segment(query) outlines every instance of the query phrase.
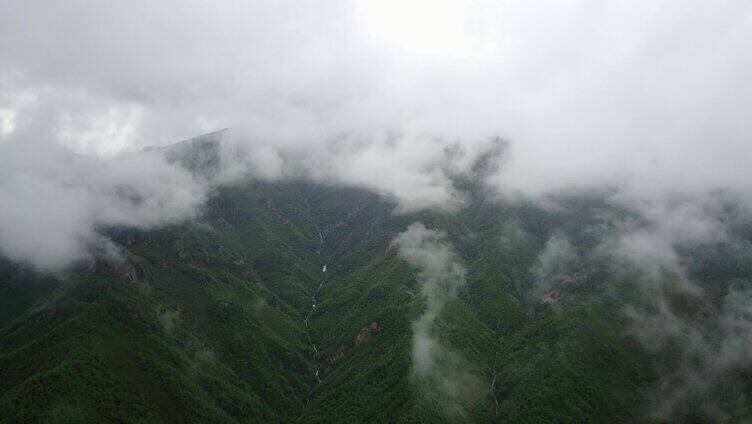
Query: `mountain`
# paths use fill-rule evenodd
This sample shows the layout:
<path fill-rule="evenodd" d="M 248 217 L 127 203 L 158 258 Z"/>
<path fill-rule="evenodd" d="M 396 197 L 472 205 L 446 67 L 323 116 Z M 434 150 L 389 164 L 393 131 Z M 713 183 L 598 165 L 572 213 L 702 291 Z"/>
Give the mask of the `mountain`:
<path fill-rule="evenodd" d="M 593 198 L 572 198 L 566 208 L 546 209 L 531 204 L 490 201 L 472 180 L 456 181 L 470 195 L 467 206 L 456 212 L 433 210 L 397 215 L 393 203 L 365 190 L 287 180 L 275 182 L 247 181 L 215 187 L 200 219 L 148 231 L 121 228 L 102 229 L 122 250 L 121 259 L 101 258 L 75 266 L 63 275 L 43 275 L 23 264 L 0 260 L 0 422 L 664 422 L 736 422 L 751 418 L 752 369 L 741 365 L 702 381 L 709 389 L 695 391 L 679 388 L 678 363 L 688 356 L 677 341 L 653 350 L 641 340 L 628 313 L 646 302 L 639 287 L 640 278 L 629 269 L 616 271 L 600 257 L 584 254 L 599 246 L 593 231 L 607 215 L 627 214 Z M 700 259 L 692 275 L 715 283 L 705 297 L 673 290 L 670 276 L 660 281 L 671 311 L 706 335 L 717 334 L 713 326 L 727 292 L 750 275 L 752 261 L 722 254 L 724 245 L 691 252 Z M 431 235 L 430 244 L 452 264 L 415 261 L 396 240 L 410 228 Z M 212 176 L 214 143 L 203 139 L 172 158 Z M 561 234 L 576 254 L 567 266 L 543 278 L 541 256 Z M 430 283 L 449 283 L 431 273 L 431 265 L 454 272 L 461 283 L 442 291 L 438 308 Z M 666 383 L 688 395 L 671 404 L 671 413 L 659 414 Z M 430 355 L 429 372 L 421 372 L 420 323 L 430 323 L 425 335 Z"/>

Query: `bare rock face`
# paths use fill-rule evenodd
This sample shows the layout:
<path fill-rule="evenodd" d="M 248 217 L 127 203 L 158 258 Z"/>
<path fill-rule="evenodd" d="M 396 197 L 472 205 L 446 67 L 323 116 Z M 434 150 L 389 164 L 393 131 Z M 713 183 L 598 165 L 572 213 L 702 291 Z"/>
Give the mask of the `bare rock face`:
<path fill-rule="evenodd" d="M 530 305 L 527 311 L 527 316 L 532 317 L 541 312 L 546 305 L 552 305 L 557 303 L 574 290 L 586 283 L 591 276 L 590 271 L 584 270 L 580 270 L 567 275 L 563 276 L 555 282 L 546 295 Z"/>
<path fill-rule="evenodd" d="M 549 292 L 547 296 L 542 299 L 541 302 L 550 304 L 555 303 L 563 297 L 566 292 L 576 288 L 589 278 L 590 274 L 586 271 L 579 271 L 563 277 Z"/>
<path fill-rule="evenodd" d="M 388 243 L 385 250 L 385 253 L 395 252 L 397 249 L 397 244 L 393 242 Z M 394 239 L 397 235 L 395 234 L 392 238 L 393 241 Z"/>
<path fill-rule="evenodd" d="M 565 277 L 561 280 L 560 284 L 566 286 L 575 287 L 591 276 L 587 271 L 579 271 Z"/>
<path fill-rule="evenodd" d="M 140 283 L 146 280 L 146 276 L 143 270 L 139 265 L 128 260 L 125 260 L 119 270 L 121 276 L 131 283 Z"/>
<path fill-rule="evenodd" d="M 327 361 L 329 365 L 333 366 L 340 362 L 346 357 L 350 350 L 350 346 L 341 346 L 338 348 L 327 357 Z"/>
<path fill-rule="evenodd" d="M 346 358 L 355 347 L 371 341 L 381 332 L 382 326 L 377 322 L 375 321 L 361 328 L 352 341 L 339 347 L 327 356 L 325 363 L 327 366 L 324 371 L 326 371 L 330 368 L 335 366 L 340 362 Z"/>
<path fill-rule="evenodd" d="M 381 326 L 375 321 L 368 325 L 363 327 L 358 333 L 353 340 L 354 345 L 359 345 L 363 343 L 371 341 L 381 330 Z"/>
<path fill-rule="evenodd" d="M 146 274 L 139 264 L 126 256 L 125 258 L 113 259 L 105 259 L 97 258 L 94 263 L 94 267 L 97 272 L 101 272 L 105 274 L 114 275 L 118 276 L 122 280 L 131 283 L 141 283 L 147 280 Z"/>
<path fill-rule="evenodd" d="M 563 292 L 561 288 L 557 287 L 556 287 L 552 289 L 551 289 L 547 296 L 542 299 L 543 304 L 544 303 L 554 303 L 560 299 L 563 295 Z"/>
<path fill-rule="evenodd" d="M 232 225 L 228 222 L 221 216 L 219 216 L 218 219 L 218 223 L 227 230 L 232 230 Z"/>

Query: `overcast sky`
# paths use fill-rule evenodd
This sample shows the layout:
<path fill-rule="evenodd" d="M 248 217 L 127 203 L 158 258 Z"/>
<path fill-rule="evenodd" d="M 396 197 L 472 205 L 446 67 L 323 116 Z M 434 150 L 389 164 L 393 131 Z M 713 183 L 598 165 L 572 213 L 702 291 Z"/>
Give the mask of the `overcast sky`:
<path fill-rule="evenodd" d="M 166 144 L 219 128 L 232 127 L 232 138 L 257 176 L 273 178 L 299 172 L 320 181 L 366 187 L 396 199 L 404 211 L 433 206 L 462 207 L 462 195 L 451 186 L 450 174 L 468 169 L 476 156 L 493 147 L 492 138 L 499 136 L 511 143 L 502 167 L 486 181 L 504 198 L 543 198 L 556 193 L 618 187 L 615 199 L 665 221 L 675 206 L 660 199 L 679 198 L 692 205 L 681 210 L 698 210 L 717 189 L 749 205 L 751 198 L 752 123 L 752 3 L 745 1 L 447 1 L 132 1 L 128 2 L 5 0 L 0 17 L 0 205 L 0 251 L 51 269 L 83 256 L 99 224 L 126 224 L 146 227 L 195 215 L 207 188 L 164 163 L 161 178 L 143 179 L 136 159 L 120 160 L 120 154 L 150 145 Z M 114 205 L 106 191 L 125 185 L 170 210 Z M 71 208 L 38 209 L 41 193 L 48 199 L 68 199 Z M 53 223 L 42 232 L 36 222 L 77 222 L 77 229 L 55 232 Z M 43 261 L 31 254 L 59 238 Z M 39 195 L 29 200 L 30 180 L 39 186 Z M 688 222 L 707 220 L 698 212 Z M 447 157 L 448 145 L 461 153 Z"/>

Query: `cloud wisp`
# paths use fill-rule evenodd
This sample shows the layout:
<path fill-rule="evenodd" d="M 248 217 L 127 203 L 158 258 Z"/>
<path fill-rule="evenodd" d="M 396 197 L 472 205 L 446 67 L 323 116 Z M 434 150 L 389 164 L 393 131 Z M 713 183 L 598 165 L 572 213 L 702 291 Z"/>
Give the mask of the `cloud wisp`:
<path fill-rule="evenodd" d="M 752 363 L 752 349 L 749 342 L 752 319 L 749 306 L 752 300 L 749 279 L 728 276 L 738 274 L 733 265 L 721 273 L 715 263 L 720 255 L 730 264 L 749 264 L 749 242 L 726 231 L 739 217 L 734 214 L 724 214 L 719 207 L 699 211 L 694 203 L 675 202 L 669 210 L 653 210 L 651 214 L 637 215 L 634 210 L 627 214 L 604 213 L 589 224 L 576 230 L 593 237 L 592 246 L 576 249 L 567 235 L 556 230 L 549 237 L 529 271 L 534 280 L 529 293 L 535 302 L 556 303 L 561 308 L 579 287 L 582 293 L 596 288 L 595 295 L 612 304 L 624 323 L 624 334 L 634 338 L 646 351 L 657 356 L 656 371 L 660 378 L 650 390 L 649 413 L 657 419 L 683 419 L 691 415 L 701 414 L 707 419 L 718 421 L 734 421 L 735 400 L 743 398 L 742 390 L 732 381 Z M 598 278 L 580 287 L 572 282 L 594 270 Z M 706 265 L 714 269 L 710 273 L 701 272 Z"/>
<path fill-rule="evenodd" d="M 324 184 L 363 187 L 395 201 L 399 213 L 428 208 L 455 210 L 466 205 L 467 195 L 457 184 L 458 177 L 472 176 L 496 201 L 533 201 L 544 207 L 562 207 L 557 200 L 581 194 L 601 193 L 608 205 L 629 215 L 607 223 L 596 252 L 578 255 L 564 234 L 550 239 L 532 272 L 542 292 L 580 261 L 602 258 L 615 270 L 636 269 L 640 286 L 652 304 L 628 311 L 646 346 L 660 348 L 666 340 L 684 332 L 687 357 L 697 356 L 695 346 L 708 346 L 707 333 L 674 311 L 662 282 L 669 279 L 684 295 L 705 296 L 689 271 L 692 259 L 685 251 L 718 243 L 736 243 L 721 206 L 733 203 L 739 221 L 752 222 L 752 121 L 748 117 L 752 96 L 752 4 L 745 0 L 710 2 L 703 0 L 634 2 L 591 0 L 491 1 L 362 1 L 302 2 L 289 0 L 223 1 L 134 0 L 129 2 L 5 0 L 0 21 L 0 254 L 54 272 L 91 257 L 93 251 L 116 255 L 118 250 L 101 232 L 111 226 L 150 228 L 197 217 L 212 185 L 244 178 L 307 178 Z M 415 324 L 414 373 L 428 377 L 448 396 L 468 377 L 437 366 L 457 362 L 432 333 L 438 314 L 464 283 L 464 271 L 442 235 L 415 224 L 395 240 L 404 259 L 419 268 L 428 310 Z M 715 376 L 717 367 L 747 362 L 748 314 L 743 307 L 747 293 L 742 286 L 729 292 L 710 321 L 723 337 L 711 343 L 713 356 L 724 359 L 702 367 L 693 375 Z M 228 126 L 233 129 L 221 143 L 222 167 L 214 181 L 199 178 L 145 146 L 160 146 Z M 506 242 L 510 249 L 518 232 L 510 227 Z"/>
<path fill-rule="evenodd" d="M 466 407 L 478 399 L 481 385 L 479 380 L 471 371 L 469 363 L 458 353 L 445 346 L 438 336 L 437 321 L 447 303 L 456 297 L 459 289 L 465 285 L 466 270 L 458 260 L 444 233 L 427 229 L 421 222 L 414 222 L 404 231 L 396 236 L 392 243 L 398 247 L 398 254 L 409 263 L 419 269 L 417 280 L 426 302 L 426 309 L 413 323 L 412 354 L 412 374 L 414 378 L 431 399 L 436 400 L 449 414 L 463 414 Z"/>
<path fill-rule="evenodd" d="M 114 258 L 119 257 L 118 248 L 101 231 L 114 225 L 146 229 L 191 219 L 197 216 L 206 199 L 208 186 L 206 182 L 195 178 L 184 168 L 167 162 L 164 156 L 158 151 L 119 154 L 104 158 L 77 154 L 49 140 L 49 134 L 37 134 L 22 125 L 14 131 L 8 142 L 0 144 L 0 220 L 0 252 L 12 260 L 30 264 L 40 270 L 56 272 L 65 270 L 72 263 L 93 258 L 93 254 Z"/>

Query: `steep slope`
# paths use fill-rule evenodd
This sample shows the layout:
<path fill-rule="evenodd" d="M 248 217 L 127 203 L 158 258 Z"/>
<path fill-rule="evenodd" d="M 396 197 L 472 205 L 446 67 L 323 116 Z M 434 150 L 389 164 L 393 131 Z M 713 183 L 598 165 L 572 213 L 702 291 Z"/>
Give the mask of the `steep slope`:
<path fill-rule="evenodd" d="M 304 300 L 318 277 L 318 264 L 313 265 L 304 226 L 288 225 L 287 210 L 268 210 L 267 203 L 218 193 L 207 214 L 208 223 L 183 225 L 146 233 L 132 231 L 112 230 L 113 238 L 126 247 L 126 264 L 112 264 L 101 261 L 81 268 L 63 280 L 53 295 L 41 299 L 1 331 L 3 380 L 1 416 L 18 419 L 68 416 L 86 419 L 157 419 L 171 422 L 178 413 L 186 419 L 225 421 L 231 418 L 288 421 L 301 406 L 303 397 L 311 383 L 307 335 L 301 323 L 306 305 Z M 284 191 L 259 188 L 245 191 L 253 196 L 288 196 Z M 233 212 L 254 217 L 239 222 Z M 18 283 L 3 281 L 8 291 Z"/>
<path fill-rule="evenodd" d="M 82 422 L 102 421 L 143 422 L 617 422 L 651 420 L 646 404 L 660 378 L 671 373 L 671 355 L 647 351 L 628 333 L 620 299 L 632 296 L 628 275 L 610 276 L 598 263 L 581 263 L 566 282 L 552 287 L 547 303 L 535 296 L 533 266 L 552 234 L 563 233 L 580 249 L 590 249 L 596 243 L 585 229 L 596 225 L 603 205 L 595 199 L 580 200 L 566 210 L 545 211 L 530 205 L 509 206 L 485 202 L 481 194 L 459 213 L 429 211 L 395 216 L 392 204 L 367 191 L 290 181 L 273 183 L 251 182 L 221 187 L 213 193 L 201 220 L 150 231 L 109 228 L 108 233 L 123 249 L 124 262 L 101 260 L 77 266 L 65 276 L 42 276 L 18 264 L 0 264 L 0 413 L 1 421 Z M 447 397 L 414 379 L 414 325 L 427 308 L 417 269 L 403 258 L 391 241 L 416 220 L 441 233 L 467 271 L 465 286 L 445 304 L 436 320 L 435 339 L 462 360 L 463 371 L 477 379 L 480 396 L 453 399 L 460 408 L 446 409 Z M 751 385 L 747 373 L 728 380 L 734 389 L 714 391 L 722 405 L 733 405 L 739 418 L 750 412 L 747 402 L 731 397 Z M 720 272 L 709 265 L 693 271 L 698 275 L 714 276 L 728 283 L 743 277 L 752 262 L 741 260 Z M 687 297 L 679 303 L 688 317 L 707 312 L 708 307 Z M 682 416 L 708 420 L 689 409 Z"/>

